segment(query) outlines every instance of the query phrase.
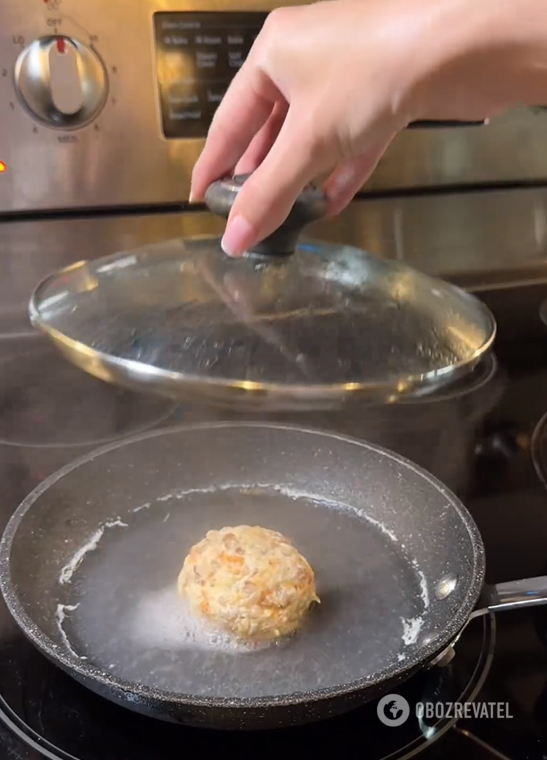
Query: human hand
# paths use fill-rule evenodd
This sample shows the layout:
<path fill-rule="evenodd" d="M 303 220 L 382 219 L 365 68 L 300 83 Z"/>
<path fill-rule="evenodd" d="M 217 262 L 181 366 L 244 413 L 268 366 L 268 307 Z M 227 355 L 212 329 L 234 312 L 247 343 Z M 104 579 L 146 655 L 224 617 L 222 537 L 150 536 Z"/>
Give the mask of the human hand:
<path fill-rule="evenodd" d="M 533 30 L 538 28 L 538 12 L 547 21 L 545 0 L 409 0 L 331 0 L 310 5 L 279 9 L 270 14 L 247 59 L 233 81 L 214 118 L 204 150 L 195 167 L 192 179 L 192 200 L 201 201 L 210 183 L 226 175 L 253 173 L 239 193 L 231 211 L 223 241 L 225 252 L 237 256 L 276 230 L 284 222 L 302 189 L 320 176 L 330 173 L 323 186 L 331 215 L 339 213 L 365 183 L 394 137 L 411 121 L 426 119 L 482 121 L 516 102 L 526 102 L 524 76 L 530 74 Z M 547 33 L 533 41 L 547 44 Z"/>

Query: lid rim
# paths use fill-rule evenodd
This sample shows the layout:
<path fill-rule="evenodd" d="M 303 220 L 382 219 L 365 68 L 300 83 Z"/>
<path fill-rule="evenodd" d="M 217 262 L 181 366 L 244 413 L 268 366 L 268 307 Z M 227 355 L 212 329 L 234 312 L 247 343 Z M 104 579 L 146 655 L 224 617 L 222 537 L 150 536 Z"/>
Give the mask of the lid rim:
<path fill-rule="evenodd" d="M 292 399 L 301 401 L 303 397 L 318 401 L 322 399 L 328 401 L 364 395 L 383 395 L 387 397 L 412 398 L 414 393 L 397 392 L 397 387 L 404 383 L 405 388 L 435 391 L 444 385 L 448 385 L 460 371 L 469 371 L 491 347 L 494 342 L 497 328 L 494 321 L 490 338 L 477 349 L 472 356 L 451 365 L 419 375 L 412 375 L 402 380 L 394 381 L 393 384 L 384 382 L 344 383 L 321 385 L 288 385 L 237 380 L 230 381 L 175 372 L 159 368 L 137 361 L 105 354 L 65 335 L 65 334 L 41 321 L 34 306 L 31 312 L 31 321 L 40 331 L 46 335 L 72 359 L 75 355 L 86 356 L 90 359 L 101 362 L 106 366 L 113 366 L 127 370 L 126 378 L 141 373 L 163 380 L 169 380 L 181 387 L 197 386 L 215 389 L 224 389 L 225 395 L 274 396 L 278 399 Z M 445 376 L 447 383 L 435 384 L 434 381 Z M 145 383 L 138 383 L 144 387 Z M 79 362 L 73 362 L 80 366 Z"/>
<path fill-rule="evenodd" d="M 427 289 L 438 287 L 440 292 L 432 291 L 437 299 L 451 293 L 458 309 L 458 304 L 471 313 L 471 322 L 478 327 L 478 332 L 464 348 L 470 352 L 463 356 L 461 350 L 456 361 L 447 361 L 445 354 L 432 357 L 432 364 L 421 372 L 397 374 L 390 369 L 390 376 L 364 380 L 342 379 L 335 382 L 299 382 L 300 378 L 286 382 L 284 377 L 270 381 L 259 379 L 244 379 L 248 367 L 230 367 L 231 377 L 215 377 L 195 373 L 196 367 L 190 367 L 188 373 L 183 366 L 170 369 L 171 360 L 166 360 L 167 368 L 98 349 L 66 333 L 67 323 L 54 319 L 60 327 L 52 325 L 53 318 L 48 315 L 47 298 L 58 300 L 66 295 L 79 295 L 87 282 L 79 282 L 77 271 L 91 275 L 120 258 L 138 260 L 137 251 L 120 252 L 98 259 L 79 261 L 46 276 L 35 288 L 30 299 L 28 311 L 32 325 L 51 339 L 66 358 L 81 369 L 105 381 L 132 387 L 174 399 L 202 398 L 206 402 L 225 403 L 269 407 L 273 406 L 292 408 L 297 404 L 303 408 L 343 405 L 361 399 L 382 403 L 427 398 L 450 387 L 451 383 L 469 375 L 493 345 L 497 334 L 497 325 L 492 311 L 473 294 L 453 284 L 413 270 L 404 263 L 387 260 L 352 246 L 343 246 L 365 258 L 381 262 L 390 270 L 409 270 Z M 65 292 L 58 292 L 60 279 L 69 274 L 77 274 L 75 283 L 69 282 Z M 334 244 L 308 239 L 307 244 L 320 245 L 322 249 L 338 249 Z M 204 236 L 209 240 L 218 243 L 218 237 Z M 138 249 L 139 255 L 149 256 L 143 249 Z M 409 350 L 417 351 L 411 340 Z M 369 350 L 364 344 L 360 350 Z M 265 341 L 271 342 L 267 333 Z M 380 278 L 384 274 L 381 265 Z"/>

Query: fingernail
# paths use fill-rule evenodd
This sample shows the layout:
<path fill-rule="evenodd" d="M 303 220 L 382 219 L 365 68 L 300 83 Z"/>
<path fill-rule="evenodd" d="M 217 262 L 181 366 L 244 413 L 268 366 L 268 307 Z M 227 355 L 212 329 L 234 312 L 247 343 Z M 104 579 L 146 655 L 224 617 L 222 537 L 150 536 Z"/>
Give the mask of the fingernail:
<path fill-rule="evenodd" d="M 190 204 L 194 203 L 194 195 L 192 190 L 191 189 L 189 196 L 189 202 Z"/>
<path fill-rule="evenodd" d="M 358 173 L 357 168 L 359 167 L 349 166 L 347 167 L 338 169 L 325 184 L 324 189 L 325 194 L 330 202 L 334 202 L 347 191 L 348 187 L 352 186 Z"/>
<path fill-rule="evenodd" d="M 230 220 L 227 226 L 223 237 L 221 241 L 222 250 L 228 255 L 234 257 L 241 256 L 249 247 L 254 242 L 255 236 L 254 228 L 243 216 L 237 216 L 232 220 Z"/>

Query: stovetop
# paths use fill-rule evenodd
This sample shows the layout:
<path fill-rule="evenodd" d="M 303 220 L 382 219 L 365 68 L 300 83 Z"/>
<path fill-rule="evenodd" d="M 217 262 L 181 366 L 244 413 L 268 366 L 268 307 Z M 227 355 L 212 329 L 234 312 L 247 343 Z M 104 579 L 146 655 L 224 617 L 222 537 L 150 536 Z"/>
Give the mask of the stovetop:
<path fill-rule="evenodd" d="M 332 740 L 373 760 L 389 757 L 466 758 L 547 759 L 547 646 L 547 611 L 505 613 L 472 621 L 457 644 L 454 657 L 411 679 L 399 692 L 410 702 L 450 703 L 470 700 L 508 704 L 508 718 L 411 718 L 400 728 L 386 726 L 379 721 L 376 703 L 342 717 L 316 725 L 272 732 L 226 734 L 166 725 L 133 714 L 88 692 L 42 657 L 21 635 L 0 601 L 0 759 L 37 760 L 43 757 L 85 760 L 147 760 L 170 756 L 188 747 L 188 739 L 199 741 L 200 750 L 249 752 L 282 751 L 301 740 L 312 750 Z M 529 445 L 534 426 L 547 410 L 547 330 L 539 321 L 538 306 L 547 296 L 547 284 L 481 294 L 493 309 L 500 327 L 495 351 L 506 378 L 504 396 L 485 424 L 475 456 L 475 483 L 467 503 L 480 528 L 486 545 L 488 583 L 547 574 L 547 494 L 533 467 Z M 195 413 L 166 401 L 141 396 L 106 385 L 69 366 L 42 337 L 29 335 L 0 342 L 0 525 L 2 529 L 17 505 L 48 474 L 102 443 L 155 427 L 181 424 Z"/>

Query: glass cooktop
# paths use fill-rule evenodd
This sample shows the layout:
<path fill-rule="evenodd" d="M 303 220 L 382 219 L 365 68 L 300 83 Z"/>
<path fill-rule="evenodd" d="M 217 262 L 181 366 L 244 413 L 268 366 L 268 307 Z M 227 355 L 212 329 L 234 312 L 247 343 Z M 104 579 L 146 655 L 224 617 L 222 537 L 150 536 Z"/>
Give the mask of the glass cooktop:
<path fill-rule="evenodd" d="M 380 721 L 377 702 L 338 718 L 305 727 L 267 732 L 224 733 L 167 725 L 135 715 L 92 694 L 44 659 L 23 637 L 0 602 L 0 758 L 12 760 L 39 760 L 44 757 L 84 760 L 154 760 L 190 751 L 236 752 L 250 754 L 292 751 L 298 741 L 312 753 L 331 742 L 333 752 L 359 752 L 371 760 L 420 756 L 427 758 L 509 758 L 513 760 L 547 758 L 547 610 L 509 612 L 472 621 L 457 644 L 453 655 L 410 680 L 397 691 L 410 704 L 410 717 L 397 728 Z M 162 401 L 136 399 L 133 394 L 106 386 L 68 367 L 41 338 L 28 338 L 8 347 L 0 345 L 0 363 L 11 369 L 0 373 L 0 516 L 1 528 L 24 496 L 51 472 L 102 443 L 149 428 L 177 424 L 189 418 L 189 412 Z M 477 436 L 472 467 L 473 479 L 466 501 L 483 534 L 487 555 L 487 582 L 498 582 L 547 573 L 547 494 L 536 475 L 530 456 L 530 440 L 535 424 L 547 410 L 547 336 L 519 342 L 502 320 L 496 352 L 505 379 L 504 393 Z M 435 716 L 435 705 L 467 701 L 504 703 L 507 712 L 502 718 Z M 432 705 L 430 715 L 415 716 L 417 702 Z M 490 306 L 502 316 L 504 301 Z"/>

